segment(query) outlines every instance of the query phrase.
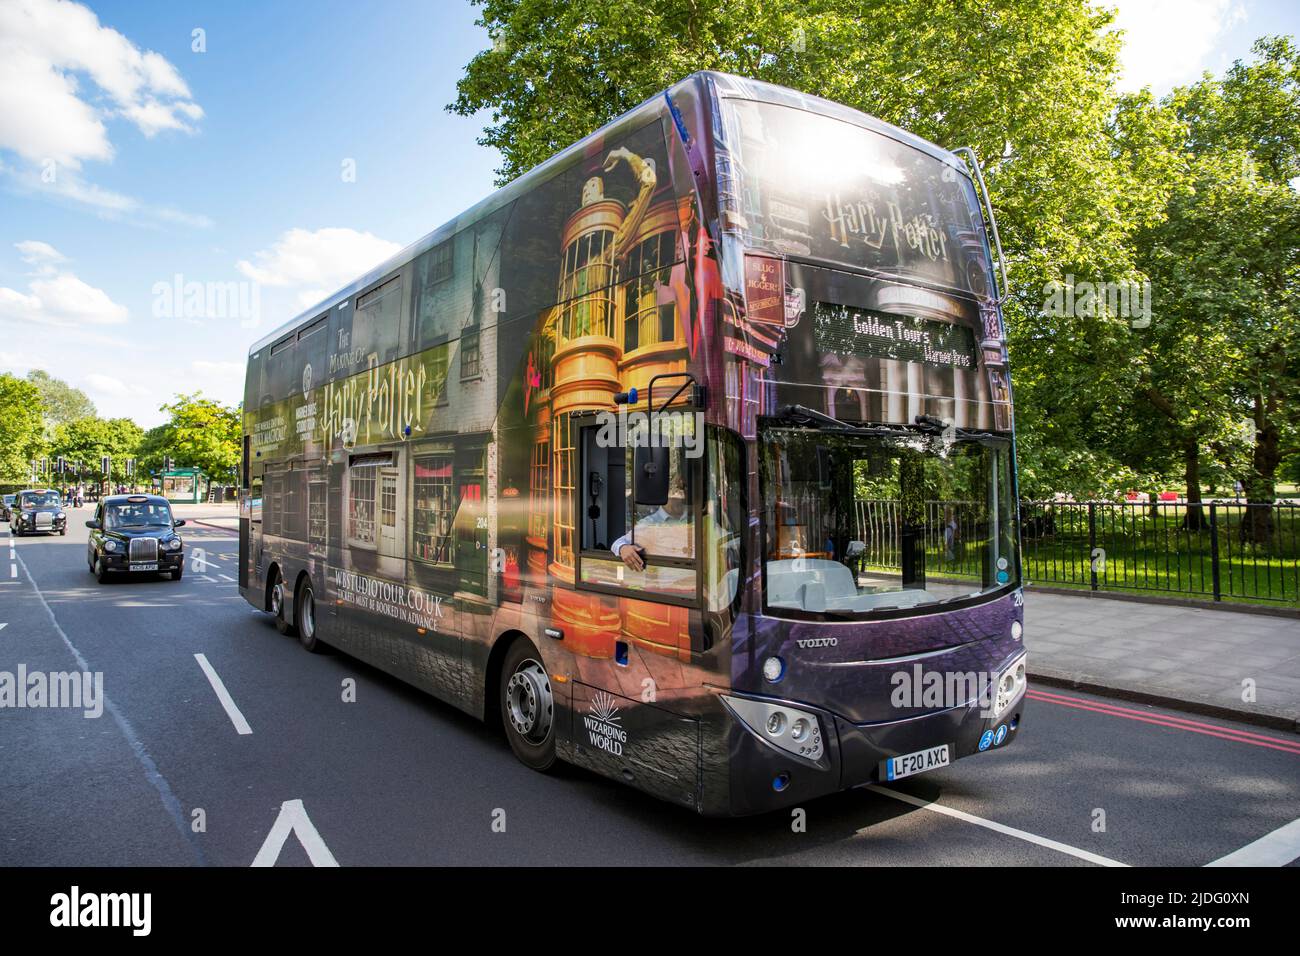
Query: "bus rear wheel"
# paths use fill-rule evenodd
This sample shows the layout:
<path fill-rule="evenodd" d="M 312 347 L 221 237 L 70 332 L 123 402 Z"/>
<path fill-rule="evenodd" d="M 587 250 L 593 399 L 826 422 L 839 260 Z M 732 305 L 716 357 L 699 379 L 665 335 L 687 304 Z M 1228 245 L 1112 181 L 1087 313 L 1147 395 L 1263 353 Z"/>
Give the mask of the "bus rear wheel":
<path fill-rule="evenodd" d="M 314 604 L 314 593 L 310 579 L 305 579 L 299 590 L 294 610 L 298 639 L 303 648 L 312 653 L 322 653 L 327 649 L 327 645 L 317 637 L 317 622 Z"/>
<path fill-rule="evenodd" d="M 289 636 L 294 634 L 294 625 L 285 618 L 285 588 L 283 577 L 277 572 L 275 582 L 271 589 L 270 608 L 278 632 L 283 635 Z"/>
<path fill-rule="evenodd" d="M 543 772 L 549 770 L 555 762 L 555 705 L 549 679 L 538 652 L 529 640 L 520 638 L 508 649 L 502 668 L 499 695 L 502 723 L 511 748 L 520 761 L 532 769 Z"/>

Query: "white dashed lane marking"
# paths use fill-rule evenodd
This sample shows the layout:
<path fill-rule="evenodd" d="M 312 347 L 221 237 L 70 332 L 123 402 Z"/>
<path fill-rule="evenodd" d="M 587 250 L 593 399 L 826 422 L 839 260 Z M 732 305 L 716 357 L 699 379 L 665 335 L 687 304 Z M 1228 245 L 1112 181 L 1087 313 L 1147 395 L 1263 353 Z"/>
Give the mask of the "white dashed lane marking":
<path fill-rule="evenodd" d="M 222 681 L 206 658 L 202 653 L 195 653 L 195 658 L 203 671 L 224 709 L 240 735 L 247 735 L 252 734 L 251 728 L 234 702 Z"/>

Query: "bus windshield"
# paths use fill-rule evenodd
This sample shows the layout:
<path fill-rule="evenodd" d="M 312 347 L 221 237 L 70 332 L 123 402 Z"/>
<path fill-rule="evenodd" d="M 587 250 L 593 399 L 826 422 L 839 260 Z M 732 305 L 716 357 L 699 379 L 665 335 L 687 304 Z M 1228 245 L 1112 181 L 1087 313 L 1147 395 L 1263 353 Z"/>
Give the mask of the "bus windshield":
<path fill-rule="evenodd" d="M 804 428 L 770 427 L 761 436 L 764 512 L 765 601 L 774 614 L 790 611 L 851 618 L 899 608 L 918 608 L 1003 592 L 1019 584 L 1017 511 L 1013 492 L 1011 446 L 1007 439 L 986 435 L 953 437 L 864 429 L 842 432 Z"/>
<path fill-rule="evenodd" d="M 748 248 L 850 266 L 984 296 L 991 288 L 987 244 L 974 186 L 964 171 L 932 155 L 870 129 L 807 110 L 740 99 L 726 99 L 733 182 L 723 188 L 723 200 L 733 208 L 729 221 Z"/>

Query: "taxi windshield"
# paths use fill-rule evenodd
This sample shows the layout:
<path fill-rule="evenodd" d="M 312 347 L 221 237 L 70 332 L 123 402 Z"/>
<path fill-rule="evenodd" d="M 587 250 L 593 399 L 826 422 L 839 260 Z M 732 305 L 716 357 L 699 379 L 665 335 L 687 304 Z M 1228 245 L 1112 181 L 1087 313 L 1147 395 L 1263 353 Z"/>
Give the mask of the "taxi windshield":
<path fill-rule="evenodd" d="M 23 494 L 21 500 L 21 508 L 30 510 L 56 508 L 60 507 L 60 497 L 58 492 L 53 491 L 35 492 Z"/>
<path fill-rule="evenodd" d="M 171 527 L 172 519 L 169 505 L 161 502 L 123 502 L 108 504 L 105 509 L 105 530 L 145 527 Z"/>

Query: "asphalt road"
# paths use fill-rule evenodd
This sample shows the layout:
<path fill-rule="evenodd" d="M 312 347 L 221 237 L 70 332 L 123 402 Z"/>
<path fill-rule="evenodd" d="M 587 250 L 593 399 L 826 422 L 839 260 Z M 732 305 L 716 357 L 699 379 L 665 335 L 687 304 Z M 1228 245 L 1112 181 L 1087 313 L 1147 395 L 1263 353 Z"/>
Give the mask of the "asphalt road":
<path fill-rule="evenodd" d="M 880 790 L 860 789 L 807 804 L 801 833 L 788 812 L 737 820 L 705 820 L 573 767 L 547 777 L 523 768 L 496 732 L 347 655 L 309 655 L 237 596 L 235 533 L 194 524 L 185 529 L 188 549 L 204 548 L 209 568 L 176 582 L 152 575 L 98 585 L 86 568 L 84 510 L 72 512 L 68 536 L 13 539 L 0 524 L 0 672 L 102 671 L 107 705 L 98 719 L 69 708 L 0 708 L 0 865 L 250 865 L 258 856 L 281 865 L 597 864 L 1078 865 L 1204 865 L 1241 850 L 1235 860 L 1295 866 L 1300 842 L 1300 736 L 1044 688 L 1034 690 L 1016 744 Z M 355 680 L 355 702 L 343 700 L 346 680 Z"/>

